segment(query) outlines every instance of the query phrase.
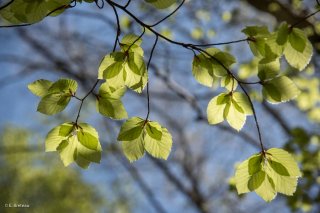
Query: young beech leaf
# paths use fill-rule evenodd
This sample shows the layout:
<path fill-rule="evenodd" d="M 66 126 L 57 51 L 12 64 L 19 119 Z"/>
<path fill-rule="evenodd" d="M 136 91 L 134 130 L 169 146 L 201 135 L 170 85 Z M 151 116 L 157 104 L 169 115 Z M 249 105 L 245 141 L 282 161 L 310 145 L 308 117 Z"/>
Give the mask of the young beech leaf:
<path fill-rule="evenodd" d="M 209 59 L 203 55 L 201 54 L 199 55 L 194 57 L 192 65 L 192 73 L 194 77 L 199 83 L 208 87 L 212 87 L 214 82 L 214 78 L 213 69 Z"/>
<path fill-rule="evenodd" d="M 229 69 L 231 65 L 235 63 L 236 61 L 234 57 L 228 53 L 227 52 L 223 52 L 218 49 L 214 48 L 209 48 L 205 50 L 205 52 L 198 55 L 194 57 L 193 62 L 192 71 L 193 75 L 198 82 L 206 86 L 211 87 L 213 86 L 215 76 L 218 77 L 222 77 L 227 75 L 227 70 L 225 69 Z"/>
<path fill-rule="evenodd" d="M 276 35 L 276 42 L 280 45 L 282 46 L 286 44 L 287 40 L 288 40 L 289 30 L 288 24 L 284 22 L 284 23 L 281 24 L 278 29 L 276 33 L 277 37 Z"/>
<path fill-rule="evenodd" d="M 301 71 L 308 65 L 311 59 L 313 53 L 313 49 L 311 44 L 304 32 L 304 31 L 301 30 L 296 28 L 293 28 L 288 36 L 288 41 L 286 44 L 284 51 L 284 55 L 288 63 L 293 67 Z"/>
<path fill-rule="evenodd" d="M 244 33 L 248 36 L 249 40 L 249 45 L 252 52 L 254 56 L 261 58 L 275 59 L 281 56 L 283 51 L 283 47 L 277 43 L 277 34 L 275 33 L 270 33 L 267 28 L 268 27 L 262 26 L 263 27 L 257 26 L 249 26 L 242 30 L 243 34 Z"/>
<path fill-rule="evenodd" d="M 144 124 L 145 121 L 141 118 L 137 117 L 134 117 L 129 119 L 121 126 L 121 128 L 118 136 L 118 140 L 121 141 L 130 141 L 135 139 L 139 137 L 141 134 L 143 130 Z"/>
<path fill-rule="evenodd" d="M 122 97 L 126 91 L 126 87 L 114 88 L 110 87 L 107 83 L 103 83 L 100 88 L 99 90 L 99 94 L 97 98 L 96 104 L 98 112 L 103 115 L 115 119 L 123 119 L 128 117 L 127 113 L 125 109 L 121 100 Z"/>
<path fill-rule="evenodd" d="M 223 93 L 213 98 L 209 103 L 207 109 L 208 122 L 213 125 L 220 123 L 226 120 L 230 125 L 232 127 L 238 131 L 240 131 L 245 123 L 247 115 L 252 115 L 252 109 L 250 103 L 248 99 L 244 94 L 237 92 L 233 92 L 231 93 Z"/>
<path fill-rule="evenodd" d="M 164 9 L 169 7 L 173 4 L 177 2 L 177 0 L 144 0 L 147 2 L 151 4 L 155 7 L 159 9 Z"/>
<path fill-rule="evenodd" d="M 45 149 L 47 152 L 58 151 L 60 154 L 61 159 L 65 166 L 69 166 L 72 162 L 76 162 L 79 166 L 83 168 L 87 168 L 91 162 L 100 163 L 101 157 L 101 153 L 102 149 L 99 141 L 99 137 L 97 132 L 94 128 L 89 125 L 85 123 L 81 123 L 77 125 L 73 123 L 64 123 L 52 129 L 48 134 L 46 138 L 45 145 Z"/>
<path fill-rule="evenodd" d="M 228 102 L 224 111 L 224 117 L 231 127 L 232 127 L 238 131 L 240 131 L 244 125 L 246 120 L 246 115 L 243 109 L 236 101 L 231 99 L 231 101 Z"/>
<path fill-rule="evenodd" d="M 121 51 L 124 52 L 128 51 L 129 52 L 133 52 L 137 54 L 138 54 L 143 57 L 144 53 L 143 49 L 140 46 L 143 40 L 136 35 L 132 34 L 126 34 L 122 39 L 120 43 Z"/>
<path fill-rule="evenodd" d="M 256 154 L 247 159 L 237 166 L 235 174 L 235 183 L 238 193 L 241 194 L 249 192 L 254 191 L 261 197 L 268 202 L 274 199 L 277 193 L 281 193 L 287 195 L 293 195 L 296 189 L 298 179 L 301 175 L 297 164 L 289 153 L 284 150 L 276 148 L 272 148 L 262 153 Z"/>
<path fill-rule="evenodd" d="M 276 77 L 280 72 L 280 62 L 279 58 L 273 59 L 275 60 L 270 60 L 266 58 L 264 58 L 260 60 L 258 66 L 258 78 L 259 76 L 260 80 L 264 80 Z"/>
<path fill-rule="evenodd" d="M 120 52 L 114 52 L 110 54 L 105 56 L 101 63 L 99 67 L 98 79 L 106 79 L 109 85 L 114 88 L 118 88 L 124 86 L 126 86 L 136 92 L 141 93 L 147 83 L 148 79 L 148 74 L 145 63 L 143 59 L 143 51 L 139 45 L 141 43 L 140 39 L 135 43 L 134 43 L 137 36 L 131 34 L 124 37 L 122 41 L 123 43 Z M 132 42 L 132 45 L 129 43 Z"/>
<path fill-rule="evenodd" d="M 42 79 L 40 79 L 28 84 L 28 89 L 35 95 L 41 97 L 45 96 L 48 92 L 48 90 L 52 85 L 54 83 L 48 80 Z"/>
<path fill-rule="evenodd" d="M 166 128 L 162 127 L 159 123 L 152 121 L 146 121 L 138 117 L 134 117 L 127 120 L 122 126 L 119 133 L 118 138 L 119 141 L 122 141 L 122 148 L 125 155 L 130 162 L 140 159 L 146 151 L 152 156 L 156 158 L 167 159 L 170 153 L 172 145 L 172 138 L 170 134 Z"/>
<path fill-rule="evenodd" d="M 296 28 L 293 28 L 289 34 L 288 38 L 289 42 L 290 45 L 296 50 L 302 54 L 306 46 L 307 40 L 308 40 L 304 32 L 304 31 L 301 30 Z"/>
<path fill-rule="evenodd" d="M 293 82 L 292 80 L 285 76 L 281 76 L 265 82 L 263 84 L 263 88 L 262 92 L 265 99 L 269 102 L 273 104 L 281 103 L 282 102 L 286 102 L 295 98 L 300 94 L 300 90 L 297 87 Z"/>

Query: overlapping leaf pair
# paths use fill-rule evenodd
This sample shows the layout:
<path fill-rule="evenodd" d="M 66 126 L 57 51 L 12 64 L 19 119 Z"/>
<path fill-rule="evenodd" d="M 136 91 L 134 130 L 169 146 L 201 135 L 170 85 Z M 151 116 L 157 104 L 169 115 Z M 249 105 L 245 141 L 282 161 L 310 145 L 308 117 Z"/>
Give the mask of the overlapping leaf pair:
<path fill-rule="evenodd" d="M 271 148 L 264 153 L 260 153 L 252 156 L 237 166 L 235 176 L 235 184 L 239 195 L 240 194 L 254 191 L 266 201 L 269 202 L 274 199 L 277 193 L 281 193 L 287 195 L 292 195 L 296 191 L 297 183 L 298 178 L 301 177 L 301 173 L 297 164 L 289 153 L 284 150 L 276 148 Z"/>
<path fill-rule="evenodd" d="M 138 117 L 134 117 L 127 120 L 122 126 L 120 132 L 118 136 L 118 140 L 122 141 L 122 145 L 123 151 L 125 155 L 131 162 L 139 159 L 143 156 L 146 150 L 151 156 L 156 158 L 167 159 L 170 153 L 172 145 L 172 137 L 166 128 L 162 127 L 159 123 L 151 121 L 146 121 L 143 119 Z"/>
<path fill-rule="evenodd" d="M 61 79 L 55 82 L 52 82 L 48 80 L 40 79 L 28 85 L 29 90 L 34 94 L 41 97 L 37 110 L 42 113 L 48 115 L 52 115 L 60 112 L 64 110 L 70 101 L 71 97 L 75 94 L 78 86 L 76 81 L 69 79 Z"/>

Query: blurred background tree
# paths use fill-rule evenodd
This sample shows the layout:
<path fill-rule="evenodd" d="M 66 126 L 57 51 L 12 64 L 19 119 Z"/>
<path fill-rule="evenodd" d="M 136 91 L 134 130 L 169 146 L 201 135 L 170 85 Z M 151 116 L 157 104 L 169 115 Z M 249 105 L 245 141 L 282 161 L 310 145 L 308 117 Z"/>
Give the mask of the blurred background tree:
<path fill-rule="evenodd" d="M 155 52 L 150 71 L 151 119 L 157 120 L 168 128 L 173 136 L 174 146 L 168 161 L 159 161 L 147 156 L 131 165 L 123 156 L 116 139 L 120 123 L 100 116 L 95 112 L 94 100 L 85 103 L 81 120 L 85 120 L 99 130 L 104 152 L 101 165 L 91 165 L 88 170 L 80 171 L 75 167 L 64 168 L 57 155 L 44 153 L 44 137 L 52 127 L 66 121 L 74 120 L 78 107 L 76 101 L 65 111 L 51 119 L 35 111 L 37 101 L 27 89 L 26 85 L 39 78 L 55 80 L 62 76 L 69 77 L 77 80 L 84 94 L 89 90 L 96 78 L 99 64 L 104 55 L 111 52 L 116 32 L 116 23 L 112 8 L 106 5 L 101 11 L 93 4 L 82 3 L 55 18 L 47 18 L 41 23 L 26 27 L 0 29 L 0 64 L 1 70 L 0 87 L 1 113 L 0 122 L 2 130 L 1 145 L 1 211 L 12 212 L 22 212 L 26 209 L 4 209 L 4 203 L 29 203 L 31 212 L 230 212 L 289 212 L 294 211 L 319 212 L 320 183 L 319 100 L 319 75 L 320 23 L 317 15 L 300 23 L 299 27 L 307 33 L 314 47 L 314 56 L 306 71 L 299 73 L 283 63 L 282 70 L 292 77 L 302 92 L 296 100 L 279 106 L 261 102 L 260 88 L 253 86 L 249 88 L 251 97 L 255 100 L 264 138 L 268 147 L 284 147 L 294 154 L 304 172 L 294 197 L 281 196 L 268 205 L 253 193 L 239 197 L 233 187 L 234 165 L 260 150 L 254 123 L 251 117 L 242 131 L 238 133 L 225 124 L 209 127 L 204 111 L 210 99 L 220 92 L 217 88 L 204 88 L 195 81 L 191 74 L 192 52 L 176 47 L 161 40 Z M 318 8 L 315 0 L 300 1 L 292 0 L 239 1 L 235 0 L 217 1 L 202 0 L 198 1 L 187 1 L 175 15 L 155 28 L 161 33 L 179 41 L 202 44 L 228 41 L 245 38 L 241 31 L 247 25 L 267 25 L 271 31 L 283 21 L 294 24 Z M 246 42 L 219 46 L 237 57 L 238 64 L 233 69 L 241 78 L 254 80 L 257 63 L 253 60 Z M 132 1 L 128 9 L 147 23 L 154 23 L 174 9 L 176 5 L 167 10 L 159 11 L 141 1 Z M 128 93 L 123 100 L 130 116 L 144 116 L 146 112 L 146 94 Z M 122 32 L 141 34 L 141 27 L 119 10 Z M 142 43 L 146 56 L 150 54 L 154 38 L 148 31 Z M 118 4 L 126 4 L 122 0 Z"/>

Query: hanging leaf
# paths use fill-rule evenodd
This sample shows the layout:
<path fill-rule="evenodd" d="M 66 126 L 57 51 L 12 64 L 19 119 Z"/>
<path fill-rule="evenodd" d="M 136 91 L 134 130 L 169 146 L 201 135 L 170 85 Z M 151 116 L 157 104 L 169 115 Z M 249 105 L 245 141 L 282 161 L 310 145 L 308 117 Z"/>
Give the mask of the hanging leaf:
<path fill-rule="evenodd" d="M 265 99 L 269 102 L 275 104 L 283 102 L 286 102 L 295 98 L 300 94 L 300 90 L 297 87 L 293 82 L 292 80 L 285 76 L 281 76 L 273 79 L 269 81 L 267 81 L 262 84 L 263 88 L 262 92 Z"/>
<path fill-rule="evenodd" d="M 313 50 L 312 46 L 310 42 L 306 37 L 303 31 L 298 30 L 294 28 L 295 31 L 289 35 L 289 43 L 288 41 L 284 50 L 284 55 L 288 63 L 293 67 L 301 71 L 308 65 L 311 59 L 313 54 Z"/>
<path fill-rule="evenodd" d="M 270 79 L 276 77 L 280 72 L 280 63 L 279 58 L 277 58 L 273 60 L 271 60 L 264 58 L 259 61 L 258 68 L 258 77 L 262 80 Z"/>

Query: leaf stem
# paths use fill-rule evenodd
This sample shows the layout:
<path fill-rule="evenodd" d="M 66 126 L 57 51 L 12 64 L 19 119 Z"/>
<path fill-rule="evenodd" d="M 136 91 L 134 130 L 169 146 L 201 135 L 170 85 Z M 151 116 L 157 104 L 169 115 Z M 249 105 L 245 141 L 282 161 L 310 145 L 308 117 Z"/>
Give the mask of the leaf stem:
<path fill-rule="evenodd" d="M 146 123 L 148 121 L 150 113 L 150 100 L 149 83 L 149 75 L 148 77 L 148 81 L 146 86 L 148 87 L 146 88 L 147 94 L 147 115 L 145 119 Z M 158 37 L 156 34 L 156 38 L 151 51 L 149 59 L 147 65 L 147 69 L 149 72 L 149 69 L 153 55 L 154 52 L 157 44 L 158 42 Z"/>

